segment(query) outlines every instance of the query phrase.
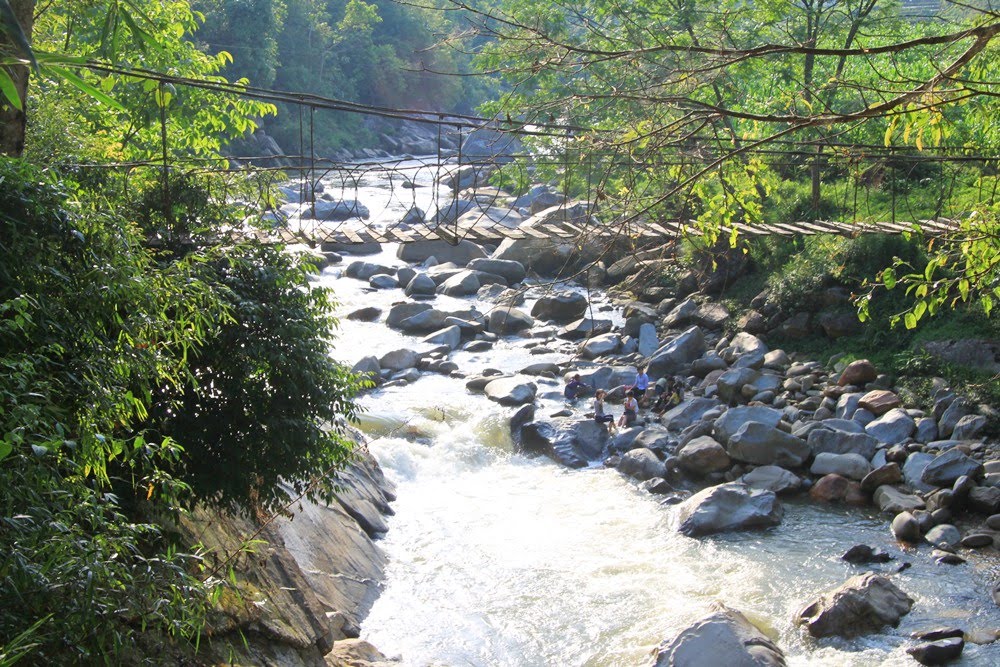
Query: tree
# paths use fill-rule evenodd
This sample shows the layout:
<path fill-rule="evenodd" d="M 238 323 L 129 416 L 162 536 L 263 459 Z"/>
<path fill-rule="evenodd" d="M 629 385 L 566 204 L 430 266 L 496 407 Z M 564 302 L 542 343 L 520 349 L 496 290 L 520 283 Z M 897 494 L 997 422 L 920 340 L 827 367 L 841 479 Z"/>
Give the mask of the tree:
<path fill-rule="evenodd" d="M 35 0 L 0 0 L 0 27 L 0 93 L 0 147 L 0 155 L 19 156 L 23 152 L 26 121 L 27 90 L 29 74 L 29 62 L 32 58 L 29 46 L 34 20 Z"/>

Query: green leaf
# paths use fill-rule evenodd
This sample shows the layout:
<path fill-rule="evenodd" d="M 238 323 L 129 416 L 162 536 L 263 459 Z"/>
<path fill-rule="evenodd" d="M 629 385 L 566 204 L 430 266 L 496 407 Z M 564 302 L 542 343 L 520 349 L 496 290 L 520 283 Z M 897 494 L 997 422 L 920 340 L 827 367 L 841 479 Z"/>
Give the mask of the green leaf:
<path fill-rule="evenodd" d="M 2 440 L 0 443 L 0 461 L 6 458 L 13 450 L 13 446 L 10 442 L 6 440 Z"/>
<path fill-rule="evenodd" d="M 119 102 L 85 81 L 67 68 L 48 65 L 45 70 L 61 77 L 78 89 L 92 97 L 98 101 L 119 111 L 125 112 L 125 108 Z"/>
<path fill-rule="evenodd" d="M 14 107 L 19 110 L 23 110 L 23 105 L 14 81 L 4 67 L 0 67 L 0 92 L 10 103 Z"/>
<path fill-rule="evenodd" d="M 970 286 L 969 279 L 963 278 L 959 280 L 958 286 L 959 292 L 963 301 L 967 301 L 969 296 Z"/>
<path fill-rule="evenodd" d="M 915 329 L 917 325 L 917 318 L 913 312 L 907 312 L 904 317 L 904 324 L 907 329 Z"/>
<path fill-rule="evenodd" d="M 896 284 L 896 277 L 894 269 L 890 267 L 883 270 L 882 275 L 882 280 L 886 288 L 890 290 L 894 288 Z"/>

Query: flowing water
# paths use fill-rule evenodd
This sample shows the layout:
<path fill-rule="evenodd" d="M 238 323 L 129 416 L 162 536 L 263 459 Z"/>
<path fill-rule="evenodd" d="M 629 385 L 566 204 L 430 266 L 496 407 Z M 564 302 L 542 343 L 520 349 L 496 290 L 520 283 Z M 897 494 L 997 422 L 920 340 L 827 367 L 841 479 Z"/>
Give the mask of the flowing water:
<path fill-rule="evenodd" d="M 363 637 L 407 665 L 645 665 L 654 646 L 706 613 L 715 599 L 743 612 L 781 646 L 792 665 L 915 665 L 906 652 L 909 632 L 951 624 L 982 635 L 1000 630 L 1000 613 L 988 593 L 998 574 L 997 561 L 973 554 L 964 566 L 935 565 L 926 546 L 906 552 L 893 542 L 886 518 L 867 512 L 788 501 L 783 524 L 770 530 L 692 539 L 675 532 L 673 510 L 617 472 L 598 465 L 577 471 L 514 451 L 507 422 L 511 411 L 465 390 L 464 381 L 429 373 L 413 384 L 376 391 L 362 399 L 371 450 L 399 489 L 387 535 L 379 543 L 389 557 L 386 587 L 362 626 Z M 866 569 L 841 562 L 840 554 L 859 542 L 882 548 L 898 558 L 874 569 L 890 573 L 903 561 L 914 565 L 893 580 L 917 602 L 898 627 L 853 640 L 813 640 L 791 622 L 796 611 L 818 595 Z M 334 355 L 346 362 L 404 347 L 420 350 L 419 340 L 371 323 L 343 320 Z M 469 375 L 488 367 L 512 371 L 537 361 L 561 361 L 558 354 L 531 355 L 523 339 L 510 339 L 483 353 L 456 352 L 451 358 Z M 363 306 L 387 307 L 404 297 L 399 289 L 372 293 L 365 282 L 339 277 L 340 267 L 325 270 L 317 282 L 334 287 L 343 315 Z M 1000 665 L 1000 646 L 967 644 L 961 665 Z M 539 417 L 562 409 L 559 384 L 542 378 L 539 384 Z M 368 197 L 384 197 L 382 225 L 400 216 L 386 189 L 374 184 Z M 490 305 L 439 296 L 434 305 L 445 310 Z M 366 261 L 400 266 L 392 247 Z"/>

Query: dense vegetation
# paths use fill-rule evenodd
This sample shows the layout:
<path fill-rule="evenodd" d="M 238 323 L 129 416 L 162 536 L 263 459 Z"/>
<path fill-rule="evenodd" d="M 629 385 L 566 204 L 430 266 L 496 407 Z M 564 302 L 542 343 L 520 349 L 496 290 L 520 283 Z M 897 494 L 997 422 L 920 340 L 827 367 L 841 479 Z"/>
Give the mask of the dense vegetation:
<path fill-rule="evenodd" d="M 91 0 L 39 4 L 29 53 L 5 32 L 0 47 L 4 64 L 36 56 L 40 75 L 26 92 L 2 87 L 5 113 L 31 102 L 24 157 L 0 157 L 0 666 L 28 655 L 33 664 L 87 664 L 146 660 L 134 651 L 134 633 L 145 631 L 143 652 L 156 651 L 154 637 L 180 645 L 196 641 L 222 583 L 202 567 L 198 549 L 164 530 L 180 510 L 197 504 L 256 514 L 279 510 L 288 500 L 279 482 L 311 496 L 328 496 L 334 490 L 328 473 L 348 461 L 353 445 L 346 433 L 360 381 L 328 355 L 333 328 L 331 293 L 307 287 L 311 264 L 274 246 L 225 240 L 224 232 L 244 225 L 255 202 L 270 195 L 252 176 L 198 170 L 182 173 L 148 164 L 167 150 L 169 160 L 199 158 L 208 166 L 224 164 L 219 151 L 275 108 L 205 90 L 178 90 L 121 74 L 65 69 L 86 58 L 201 77 L 217 77 L 229 58 L 200 51 L 190 37 L 200 21 L 186 1 Z M 133 169 L 110 170 L 98 165 L 111 161 L 128 163 Z M 17 127 L 15 114 L 4 117 L 5 132 Z"/>

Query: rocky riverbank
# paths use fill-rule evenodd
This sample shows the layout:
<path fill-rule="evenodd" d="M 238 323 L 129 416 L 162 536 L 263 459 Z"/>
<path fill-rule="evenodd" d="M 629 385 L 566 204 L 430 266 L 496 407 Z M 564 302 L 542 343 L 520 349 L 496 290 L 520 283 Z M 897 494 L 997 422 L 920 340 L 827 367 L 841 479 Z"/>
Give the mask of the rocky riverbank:
<path fill-rule="evenodd" d="M 868 634 L 898 623 L 915 603 L 895 581 L 894 573 L 924 558 L 946 568 L 958 565 L 970 549 L 995 554 L 1000 520 L 1000 461 L 995 443 L 981 437 L 988 419 L 957 391 L 938 381 L 927 411 L 905 405 L 891 378 L 866 361 L 811 361 L 769 347 L 763 337 L 738 329 L 706 295 L 657 294 L 655 303 L 620 300 L 616 309 L 589 300 L 584 292 L 543 282 L 539 276 L 592 262 L 597 248 L 526 239 L 485 248 L 469 242 L 411 244 L 400 249 L 397 263 L 347 262 L 342 276 L 367 282 L 372 290 L 399 290 L 400 300 L 386 312 L 372 306 L 349 313 L 348 318 L 381 323 L 413 337 L 413 348 L 376 351 L 354 367 L 386 386 L 416 382 L 427 372 L 447 375 L 502 405 L 510 406 L 510 429 L 519 446 L 570 467 L 612 465 L 661 498 L 678 531 L 693 536 L 776 525 L 782 518 L 782 498 L 797 494 L 815 502 L 877 507 L 906 554 L 890 555 L 859 544 L 843 557 L 853 563 L 870 563 L 874 572 L 854 577 L 818 600 L 804 600 L 797 621 L 813 636 Z M 640 425 L 613 435 L 588 417 L 589 402 L 566 406 L 561 399 L 565 378 L 578 373 L 591 390 L 606 389 L 609 403 L 620 401 L 639 364 L 648 364 L 650 375 L 683 377 L 687 399 L 657 420 L 644 413 Z M 694 626 L 663 644 L 658 664 L 669 664 L 670 656 L 714 646 L 722 623 L 736 645 L 762 664 L 781 664 L 781 648 L 773 644 L 765 658 L 754 658 L 762 644 L 749 635 L 738 611 L 720 609 L 703 625 L 713 630 L 701 632 Z M 487 350 L 502 340 L 541 353 L 563 353 L 564 362 L 530 364 L 511 374 L 488 368 L 462 368 L 451 358 L 456 350 Z M 913 641 L 914 656 L 928 664 L 962 650 L 957 637 L 932 634 Z M 436 296 L 472 297 L 492 307 L 448 310 L 435 307 Z M 996 632 L 971 634 L 953 626 L 947 632 L 978 642 L 996 641 Z M 540 211 L 537 216 L 568 215 L 566 206 Z M 1000 597 L 996 588 L 981 595 Z"/>

